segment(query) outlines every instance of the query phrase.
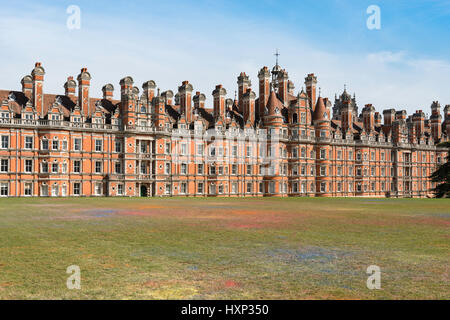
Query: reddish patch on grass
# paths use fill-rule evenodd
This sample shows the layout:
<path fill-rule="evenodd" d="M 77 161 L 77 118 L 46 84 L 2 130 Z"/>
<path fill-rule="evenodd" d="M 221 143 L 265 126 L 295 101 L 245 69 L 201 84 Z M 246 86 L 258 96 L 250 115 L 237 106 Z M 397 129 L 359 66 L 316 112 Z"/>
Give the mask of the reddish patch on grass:
<path fill-rule="evenodd" d="M 224 286 L 227 288 L 234 288 L 239 287 L 239 284 L 236 282 L 232 280 L 227 280 L 226 282 L 225 280 Z"/>

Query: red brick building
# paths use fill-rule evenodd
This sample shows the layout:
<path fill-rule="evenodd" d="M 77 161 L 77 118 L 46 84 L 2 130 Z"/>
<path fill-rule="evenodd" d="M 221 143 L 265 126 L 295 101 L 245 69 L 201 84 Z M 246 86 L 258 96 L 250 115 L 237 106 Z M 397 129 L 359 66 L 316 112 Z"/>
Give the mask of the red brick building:
<path fill-rule="evenodd" d="M 22 78 L 22 91 L 0 90 L 0 196 L 325 196 L 422 197 L 428 195 L 433 186 L 428 177 L 445 158 L 447 150 L 436 147 L 437 142 L 448 140 L 450 135 L 450 105 L 445 106 L 443 122 L 439 103 L 433 101 L 429 120 L 421 109 L 408 118 L 405 111 L 383 110 L 384 121 L 372 105 L 366 105 L 359 114 L 355 96 L 350 96 L 346 89 L 333 103 L 317 91 L 317 77 L 310 73 L 305 79 L 305 89 L 296 94 L 286 71 L 277 64 L 271 71 L 265 66 L 258 73 L 258 95 L 252 90 L 250 78 L 242 72 L 237 79 L 238 93 L 235 99 L 227 99 L 227 90 L 218 84 L 212 93 L 213 106 L 206 105 L 206 96 L 199 92 L 194 93 L 193 85 L 184 80 L 175 95 L 171 90 L 160 92 L 154 81 L 144 82 L 141 94 L 130 76 L 120 80 L 121 100 L 113 100 L 114 85 L 104 85 L 102 98 L 92 98 L 90 90 L 91 75 L 84 67 L 76 79 L 69 77 L 64 85 L 65 94 L 45 94 L 44 83 L 45 70 L 39 62 L 29 75 Z"/>

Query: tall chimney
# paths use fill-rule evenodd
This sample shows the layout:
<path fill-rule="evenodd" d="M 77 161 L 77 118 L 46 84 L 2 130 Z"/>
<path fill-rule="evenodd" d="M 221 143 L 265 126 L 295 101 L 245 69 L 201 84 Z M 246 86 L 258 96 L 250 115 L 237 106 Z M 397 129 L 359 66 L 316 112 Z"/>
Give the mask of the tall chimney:
<path fill-rule="evenodd" d="M 431 127 L 431 133 L 435 141 L 438 141 L 441 137 L 442 130 L 441 125 L 441 121 L 442 117 L 440 113 L 440 105 L 438 101 L 434 101 L 431 106 L 432 113 L 430 117 Z"/>
<path fill-rule="evenodd" d="M 239 111 L 242 112 L 243 112 L 243 99 L 242 101 L 243 96 L 247 91 L 251 85 L 251 82 L 245 72 L 241 72 L 238 78 L 237 85 L 238 83 L 238 101 Z"/>
<path fill-rule="evenodd" d="M 259 82 L 259 104 L 256 113 L 257 118 L 262 118 L 264 115 L 264 111 L 268 101 L 270 93 L 270 73 L 267 67 L 265 66 L 260 70 L 258 74 Z"/>
<path fill-rule="evenodd" d="M 46 117 L 47 111 L 48 110 L 44 110 L 44 99 L 43 86 L 45 71 L 40 62 L 37 62 L 34 69 L 33 69 L 31 74 L 32 78 L 32 83 L 33 87 L 32 94 L 32 98 L 33 104 L 40 118 Z"/>
<path fill-rule="evenodd" d="M 244 124 L 246 124 L 248 120 L 251 125 L 254 125 L 255 121 L 255 104 L 256 94 L 250 89 L 244 94 L 243 99 L 243 108 L 244 108 L 243 112 L 244 120 Z"/>
<path fill-rule="evenodd" d="M 194 104 L 194 108 L 196 109 L 201 108 L 203 109 L 205 105 L 206 96 L 198 91 L 197 91 L 195 96 L 193 98 Z"/>
<path fill-rule="evenodd" d="M 193 88 L 193 86 L 187 81 L 183 81 L 181 86 L 179 86 L 178 90 L 180 98 L 180 110 L 181 114 L 185 117 L 185 119 L 188 124 L 192 122 L 192 112 L 191 99 Z"/>
<path fill-rule="evenodd" d="M 79 90 L 78 95 L 78 104 L 80 107 L 81 111 L 85 117 L 90 117 L 92 113 L 92 109 L 96 106 L 90 106 L 89 99 L 89 92 L 91 76 L 87 70 L 87 68 L 82 68 L 80 73 L 77 78 L 78 82 L 78 86 Z"/>
<path fill-rule="evenodd" d="M 308 74 L 308 75 L 305 79 L 305 84 L 307 93 L 312 111 L 315 111 L 316 95 L 317 77 L 312 73 L 313 74 Z"/>
<path fill-rule="evenodd" d="M 283 102 L 284 106 L 287 106 L 288 98 L 287 100 L 288 92 L 288 74 L 283 68 L 278 74 L 278 82 L 277 80 L 278 88 L 278 92 L 282 102 Z"/>
<path fill-rule="evenodd" d="M 363 116 L 363 120 L 364 128 L 366 132 L 370 132 L 374 131 L 375 123 L 375 108 L 371 105 L 373 104 L 366 104 L 362 111 Z"/>
<path fill-rule="evenodd" d="M 225 118 L 225 97 L 227 93 L 225 89 L 220 83 L 219 85 L 217 85 L 215 90 L 212 93 L 212 94 L 214 98 L 214 118 L 221 117 Z"/>
<path fill-rule="evenodd" d="M 155 96 L 155 91 L 156 85 L 155 81 L 151 80 L 144 82 L 142 86 L 145 98 L 146 98 L 148 103 L 151 103 L 152 101 Z"/>

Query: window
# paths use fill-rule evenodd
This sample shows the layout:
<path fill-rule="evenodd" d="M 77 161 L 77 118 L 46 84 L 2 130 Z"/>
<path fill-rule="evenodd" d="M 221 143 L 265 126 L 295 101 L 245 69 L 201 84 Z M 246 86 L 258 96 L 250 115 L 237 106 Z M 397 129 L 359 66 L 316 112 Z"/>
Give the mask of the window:
<path fill-rule="evenodd" d="M 42 141 L 42 150 L 48 150 L 49 148 L 49 144 L 48 140 L 44 139 Z"/>
<path fill-rule="evenodd" d="M 119 195 L 123 195 L 123 188 L 124 188 L 123 184 L 119 184 L 117 187 L 117 194 Z"/>
<path fill-rule="evenodd" d="M 294 184 L 293 182 L 292 188 L 292 192 L 294 193 L 298 193 L 298 184 L 296 181 Z"/>
<path fill-rule="evenodd" d="M 48 196 L 48 185 L 44 184 L 42 185 L 41 186 L 41 196 Z"/>
<path fill-rule="evenodd" d="M 64 162 L 62 164 L 62 171 L 61 169 L 62 173 L 67 173 L 67 164 L 68 163 Z"/>
<path fill-rule="evenodd" d="M 81 151 L 81 138 L 75 138 L 74 141 L 74 145 L 73 150 L 76 151 Z"/>
<path fill-rule="evenodd" d="M 294 165 L 292 171 L 292 175 L 297 176 L 298 174 L 298 166 L 296 165 Z"/>
<path fill-rule="evenodd" d="M 305 124 L 306 122 L 306 113 L 305 112 L 301 112 L 301 124 Z"/>
<path fill-rule="evenodd" d="M 181 143 L 181 154 L 183 155 L 187 155 L 187 144 L 183 143 L 182 145 Z"/>
<path fill-rule="evenodd" d="M 33 137 L 31 136 L 26 136 L 25 139 L 25 149 L 32 149 L 33 147 Z"/>
<path fill-rule="evenodd" d="M 210 156 L 214 157 L 216 154 L 216 148 L 215 146 L 211 146 L 210 149 Z"/>
<path fill-rule="evenodd" d="M 120 140 L 115 140 L 115 152 L 121 152 L 122 150 L 122 144 Z"/>
<path fill-rule="evenodd" d="M 103 184 L 101 183 L 96 183 L 95 186 L 95 195 L 102 195 L 103 193 Z"/>
<path fill-rule="evenodd" d="M 204 146 L 202 144 L 198 144 L 200 145 L 197 145 L 197 155 L 202 156 L 203 156 L 204 152 Z"/>
<path fill-rule="evenodd" d="M 57 140 L 53 140 L 52 143 L 52 150 L 58 150 L 59 148 L 59 141 Z"/>
<path fill-rule="evenodd" d="M 187 190 L 187 183 L 183 182 L 182 184 L 181 182 L 180 189 L 180 193 L 182 194 L 186 194 Z"/>
<path fill-rule="evenodd" d="M 320 169 L 320 175 L 322 176 L 326 176 L 326 166 L 321 166 Z"/>
<path fill-rule="evenodd" d="M 238 186 L 236 182 L 233 182 L 232 185 L 231 192 L 234 194 L 236 194 L 238 189 Z"/>
<path fill-rule="evenodd" d="M 293 158 L 298 158 L 298 148 L 296 147 L 294 148 L 293 149 Z"/>
<path fill-rule="evenodd" d="M 247 153 L 246 155 L 247 157 L 251 157 L 252 155 L 252 150 L 251 146 L 247 146 L 246 149 L 246 153 Z"/>
<path fill-rule="evenodd" d="M 301 157 L 304 158 L 306 157 L 306 148 L 303 147 L 301 150 Z"/>
<path fill-rule="evenodd" d="M 252 173 L 252 165 L 247 165 L 247 175 L 251 175 Z"/>
<path fill-rule="evenodd" d="M 326 159 L 326 150 L 325 149 L 321 149 L 320 152 L 320 159 Z"/>
<path fill-rule="evenodd" d="M 58 196 L 59 194 L 59 188 L 58 184 L 54 183 L 56 184 L 53 184 L 51 190 L 52 194 L 50 194 L 54 197 Z"/>
<path fill-rule="evenodd" d="M 30 159 L 25 159 L 25 172 L 27 173 L 31 173 L 32 171 L 32 160 Z"/>
<path fill-rule="evenodd" d="M 263 193 L 264 191 L 264 184 L 265 183 L 261 182 L 259 184 L 259 193 Z"/>
<path fill-rule="evenodd" d="M 324 193 L 325 191 L 326 193 L 326 184 L 325 182 L 321 182 L 320 187 L 320 192 Z"/>
<path fill-rule="evenodd" d="M 0 195 L 3 196 L 8 196 L 9 194 L 9 187 L 8 183 L 0 183 Z"/>
<path fill-rule="evenodd" d="M 232 164 L 232 175 L 237 175 L 237 165 L 236 164 Z"/>
<path fill-rule="evenodd" d="M 116 174 L 120 174 L 122 173 L 122 169 L 121 162 L 115 162 L 115 172 Z"/>
<path fill-rule="evenodd" d="M 340 160 L 342 159 L 342 151 L 340 150 L 338 150 L 337 155 L 337 159 Z"/>
<path fill-rule="evenodd" d="M 102 150 L 102 140 L 95 140 L 95 151 L 97 152 L 101 152 Z"/>
<path fill-rule="evenodd" d="M 218 192 L 219 194 L 223 194 L 224 190 L 224 188 L 222 184 L 221 183 L 218 187 Z"/>
<path fill-rule="evenodd" d="M 247 184 L 247 193 L 251 193 L 252 191 L 252 184 L 253 183 L 249 182 Z"/>
<path fill-rule="evenodd" d="M 24 183 L 24 195 L 27 196 L 31 196 L 32 194 L 32 183 Z"/>
<path fill-rule="evenodd" d="M 52 165 L 52 173 L 58 173 L 58 164 L 57 162 L 53 162 Z"/>
<path fill-rule="evenodd" d="M 73 165 L 73 171 L 76 173 L 81 173 L 81 161 L 79 160 L 74 160 Z"/>
<path fill-rule="evenodd" d="M 102 162 L 100 161 L 96 161 L 95 164 L 95 173 L 102 173 Z"/>
<path fill-rule="evenodd" d="M 197 192 L 201 194 L 204 192 L 203 189 L 203 183 L 201 182 L 199 182 L 197 186 Z"/>
<path fill-rule="evenodd" d="M 170 143 L 166 143 L 165 146 L 165 152 L 166 154 L 170 154 L 171 152 L 171 145 Z"/>
<path fill-rule="evenodd" d="M 9 136 L 1 136 L 1 148 L 4 149 L 8 149 L 9 147 Z"/>
<path fill-rule="evenodd" d="M 3 172 L 8 172 L 9 163 L 8 159 L 1 159 L 0 164 L 0 171 Z"/>
<path fill-rule="evenodd" d="M 233 147 L 232 145 L 232 156 L 236 157 L 238 154 L 238 148 L 235 144 Z"/>
<path fill-rule="evenodd" d="M 73 184 L 73 194 L 76 195 L 80 195 L 81 193 L 81 184 L 77 182 Z"/>
<path fill-rule="evenodd" d="M 48 163 L 46 162 L 42 162 L 41 167 L 41 172 L 44 173 L 48 173 Z"/>
<path fill-rule="evenodd" d="M 67 140 L 63 140 L 62 142 L 62 146 L 61 149 L 63 150 L 67 150 Z"/>
<path fill-rule="evenodd" d="M 182 163 L 180 168 L 180 172 L 181 174 L 186 175 L 187 173 L 187 165 L 186 163 Z"/>
<path fill-rule="evenodd" d="M 216 175 L 216 167 L 213 165 L 211 165 L 210 168 L 210 175 Z"/>

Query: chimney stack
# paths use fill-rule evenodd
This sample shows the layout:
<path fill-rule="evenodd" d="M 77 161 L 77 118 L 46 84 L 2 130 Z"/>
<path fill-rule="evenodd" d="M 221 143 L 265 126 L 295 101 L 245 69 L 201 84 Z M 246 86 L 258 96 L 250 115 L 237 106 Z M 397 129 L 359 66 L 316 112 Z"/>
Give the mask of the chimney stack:
<path fill-rule="evenodd" d="M 66 83 L 64 84 L 65 94 L 65 95 L 69 97 L 73 97 L 75 96 L 76 86 L 77 86 L 76 82 L 71 75 L 67 79 Z"/>
<path fill-rule="evenodd" d="M 144 82 L 142 86 L 144 95 L 148 103 L 151 103 L 153 99 L 155 96 L 155 91 L 156 85 L 155 81 L 151 80 L 150 81 Z"/>
<path fill-rule="evenodd" d="M 102 89 L 103 95 L 103 99 L 108 100 L 112 100 L 113 98 L 113 96 L 114 88 L 112 84 L 105 84 Z"/>
<path fill-rule="evenodd" d="M 214 98 L 214 118 L 221 117 L 225 118 L 225 97 L 227 93 L 226 91 L 220 83 L 219 85 L 217 85 L 215 90 L 212 93 L 212 94 Z"/>
<path fill-rule="evenodd" d="M 94 106 L 90 106 L 89 99 L 89 93 L 91 76 L 87 70 L 87 68 L 82 68 L 80 73 L 77 78 L 78 82 L 78 86 L 79 90 L 78 95 L 78 104 L 80 107 L 81 111 L 86 118 L 91 116 L 92 112 L 91 107 L 94 108 Z"/>
<path fill-rule="evenodd" d="M 43 86 L 45 71 L 40 62 L 36 62 L 34 70 L 33 68 L 31 75 L 32 77 L 32 101 L 35 109 L 41 118 L 46 117 L 47 110 L 44 110 L 44 99 Z"/>
<path fill-rule="evenodd" d="M 193 97 L 194 105 L 194 109 L 196 109 L 200 108 L 204 109 L 205 104 L 206 96 L 198 91 L 197 91 L 195 96 Z"/>
<path fill-rule="evenodd" d="M 32 98 L 33 88 L 33 80 L 31 76 L 30 75 L 26 75 L 21 81 L 22 87 L 22 91 L 27 98 L 30 99 Z"/>
<path fill-rule="evenodd" d="M 185 117 L 185 119 L 188 124 L 192 122 L 192 107 L 191 103 L 193 87 L 189 82 L 190 81 L 183 81 L 181 86 L 179 86 L 178 91 L 180 99 L 180 110 L 181 114 Z"/>
<path fill-rule="evenodd" d="M 313 74 L 308 74 L 308 75 L 305 79 L 306 92 L 309 100 L 312 111 L 314 112 L 315 108 L 316 98 L 317 77 L 312 73 Z"/>
<path fill-rule="evenodd" d="M 237 85 L 238 83 L 238 103 L 240 112 L 243 112 L 243 96 L 251 86 L 251 82 L 245 72 L 241 72 L 238 78 Z"/>

